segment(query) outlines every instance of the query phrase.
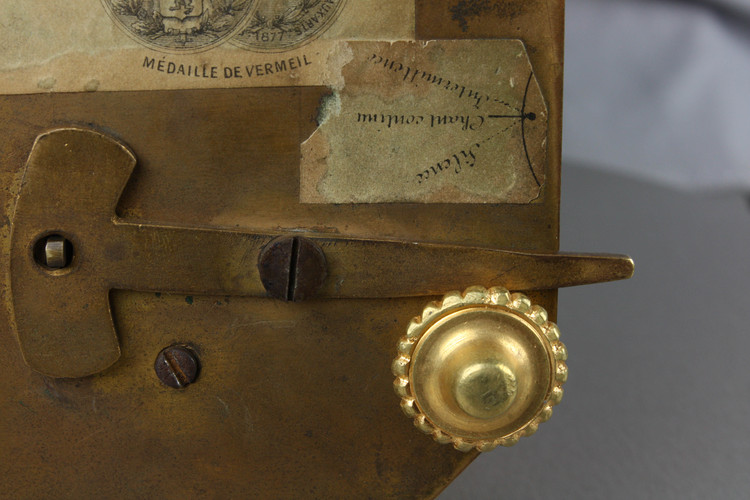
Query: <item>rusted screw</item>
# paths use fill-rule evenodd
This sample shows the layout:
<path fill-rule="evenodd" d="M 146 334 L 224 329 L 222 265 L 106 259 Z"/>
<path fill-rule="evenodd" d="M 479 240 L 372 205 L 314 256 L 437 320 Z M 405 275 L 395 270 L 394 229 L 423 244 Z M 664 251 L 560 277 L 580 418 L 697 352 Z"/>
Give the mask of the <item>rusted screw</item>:
<path fill-rule="evenodd" d="M 183 388 L 189 385 L 195 381 L 197 377 L 199 369 L 199 362 L 194 352 L 188 348 L 183 346 L 172 346 L 166 348 L 159 353 L 155 362 L 154 367 L 156 373 L 161 382 L 165 385 L 174 388 Z"/>
<path fill-rule="evenodd" d="M 263 248 L 259 255 L 258 266 L 261 280 L 270 297 L 287 301 L 299 301 L 313 297 L 320 289 L 327 275 L 326 258 L 321 248 L 313 241 L 303 237 L 280 237 L 273 240 Z"/>

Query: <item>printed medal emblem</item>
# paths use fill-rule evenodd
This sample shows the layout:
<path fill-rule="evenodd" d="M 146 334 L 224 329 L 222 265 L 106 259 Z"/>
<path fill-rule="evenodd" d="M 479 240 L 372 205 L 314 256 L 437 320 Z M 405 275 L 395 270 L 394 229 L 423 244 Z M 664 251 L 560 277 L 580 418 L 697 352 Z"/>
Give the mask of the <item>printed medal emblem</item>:
<path fill-rule="evenodd" d="M 233 42 L 247 49 L 263 51 L 282 51 L 292 49 L 304 44 L 320 35 L 332 25 L 345 4 L 347 0 L 258 0 L 257 7 L 251 19 L 238 35 L 234 37 Z"/>
<path fill-rule="evenodd" d="M 107 11 L 120 27 L 139 42 L 154 49 L 171 52 L 197 52 L 221 44 L 241 30 L 252 13 L 256 0 L 101 0 Z"/>

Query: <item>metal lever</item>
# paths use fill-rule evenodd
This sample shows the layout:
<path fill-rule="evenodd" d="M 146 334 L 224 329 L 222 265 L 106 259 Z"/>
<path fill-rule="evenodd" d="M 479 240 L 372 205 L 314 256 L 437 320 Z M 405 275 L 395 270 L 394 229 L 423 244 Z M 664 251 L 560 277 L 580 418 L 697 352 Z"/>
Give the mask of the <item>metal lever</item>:
<path fill-rule="evenodd" d="M 11 240 L 11 288 L 16 330 L 25 361 L 35 370 L 53 377 L 80 377 L 99 372 L 113 364 L 121 354 L 110 311 L 109 292 L 114 289 L 212 295 L 269 296 L 259 273 L 258 256 L 279 234 L 246 233 L 222 230 L 135 224 L 118 218 L 114 210 L 137 161 L 126 145 L 95 131 L 71 128 L 55 130 L 38 137 L 31 152 L 16 205 Z M 549 289 L 629 278 L 633 271 L 633 261 L 623 255 L 535 254 L 459 246 L 307 235 L 324 252 L 327 274 L 316 296 L 322 298 L 385 298 L 438 295 L 468 283 L 500 283 L 513 290 Z M 62 236 L 72 246 L 66 265 L 45 266 L 34 256 L 49 235 Z"/>

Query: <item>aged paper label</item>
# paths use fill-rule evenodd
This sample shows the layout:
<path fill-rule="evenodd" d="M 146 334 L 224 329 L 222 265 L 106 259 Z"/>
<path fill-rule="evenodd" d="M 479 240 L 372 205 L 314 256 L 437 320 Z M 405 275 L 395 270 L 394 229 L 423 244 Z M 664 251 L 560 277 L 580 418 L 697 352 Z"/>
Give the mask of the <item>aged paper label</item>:
<path fill-rule="evenodd" d="M 340 72 L 341 83 L 321 105 L 318 128 L 302 146 L 300 199 L 308 203 L 372 203 L 395 202 L 446 203 L 529 203 L 538 198 L 544 183 L 547 145 L 547 110 L 523 44 L 517 40 L 454 40 L 422 42 L 353 42 L 337 47 L 348 55 L 338 61 L 346 61 Z"/>
<path fill-rule="evenodd" d="M 531 203 L 539 197 L 545 179 L 547 110 L 524 47 L 519 40 L 414 41 L 414 2 L 401 0 L 114 0 L 55 2 L 22 0 L 0 4 L 0 94 L 290 86 L 328 86 L 332 93 L 321 103 L 318 128 L 302 146 L 300 200 L 307 203 Z"/>
<path fill-rule="evenodd" d="M 328 55 L 338 40 L 401 40 L 414 38 L 414 2 L 399 0 L 77 0 L 53 3 L 45 0 L 0 1 L 0 94 L 64 92 L 246 87 L 263 86 L 324 85 L 329 74 Z"/>

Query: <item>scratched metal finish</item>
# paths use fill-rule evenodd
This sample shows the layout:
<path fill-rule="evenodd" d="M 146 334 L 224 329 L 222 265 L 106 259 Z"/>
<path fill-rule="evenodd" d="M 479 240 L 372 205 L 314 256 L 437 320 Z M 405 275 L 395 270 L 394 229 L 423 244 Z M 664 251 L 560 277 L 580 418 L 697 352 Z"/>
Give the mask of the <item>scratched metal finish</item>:
<path fill-rule="evenodd" d="M 474 458 L 423 437 L 401 413 L 391 386 L 390 362 L 408 321 L 424 306 L 425 298 L 326 300 L 291 303 L 259 298 L 236 298 L 116 291 L 111 294 L 113 318 L 118 327 L 122 357 L 110 370 L 77 380 L 50 379 L 33 372 L 24 363 L 5 307 L 0 312 L 0 496 L 15 498 L 74 498 L 295 497 L 324 498 L 433 497 Z M 131 146 L 139 162 L 117 210 L 121 216 L 147 223 L 290 232 L 300 229 L 369 238 L 388 238 L 534 251 L 557 251 L 559 194 L 559 144 L 562 61 L 562 1 L 525 1 L 514 15 L 468 18 L 465 32 L 451 9 L 460 1 L 417 2 L 419 37 L 524 37 L 550 112 L 550 150 L 547 182 L 541 203 L 533 205 L 303 205 L 298 203 L 299 143 L 313 131 L 317 105 L 325 89 L 269 89 L 45 95 L 1 97 L 0 200 L 3 224 L 0 228 L 0 267 L 6 271 L 0 292 L 7 304 L 10 299 L 8 268 L 10 221 L 26 158 L 37 135 L 52 128 L 73 125 L 99 129 L 118 137 Z M 198 380 L 182 391 L 164 387 L 153 372 L 154 360 L 162 349 L 174 344 L 189 345 L 202 362 Z M 556 291 L 532 293 L 534 301 L 554 312 Z M 511 7 L 519 1 L 494 2 Z"/>

